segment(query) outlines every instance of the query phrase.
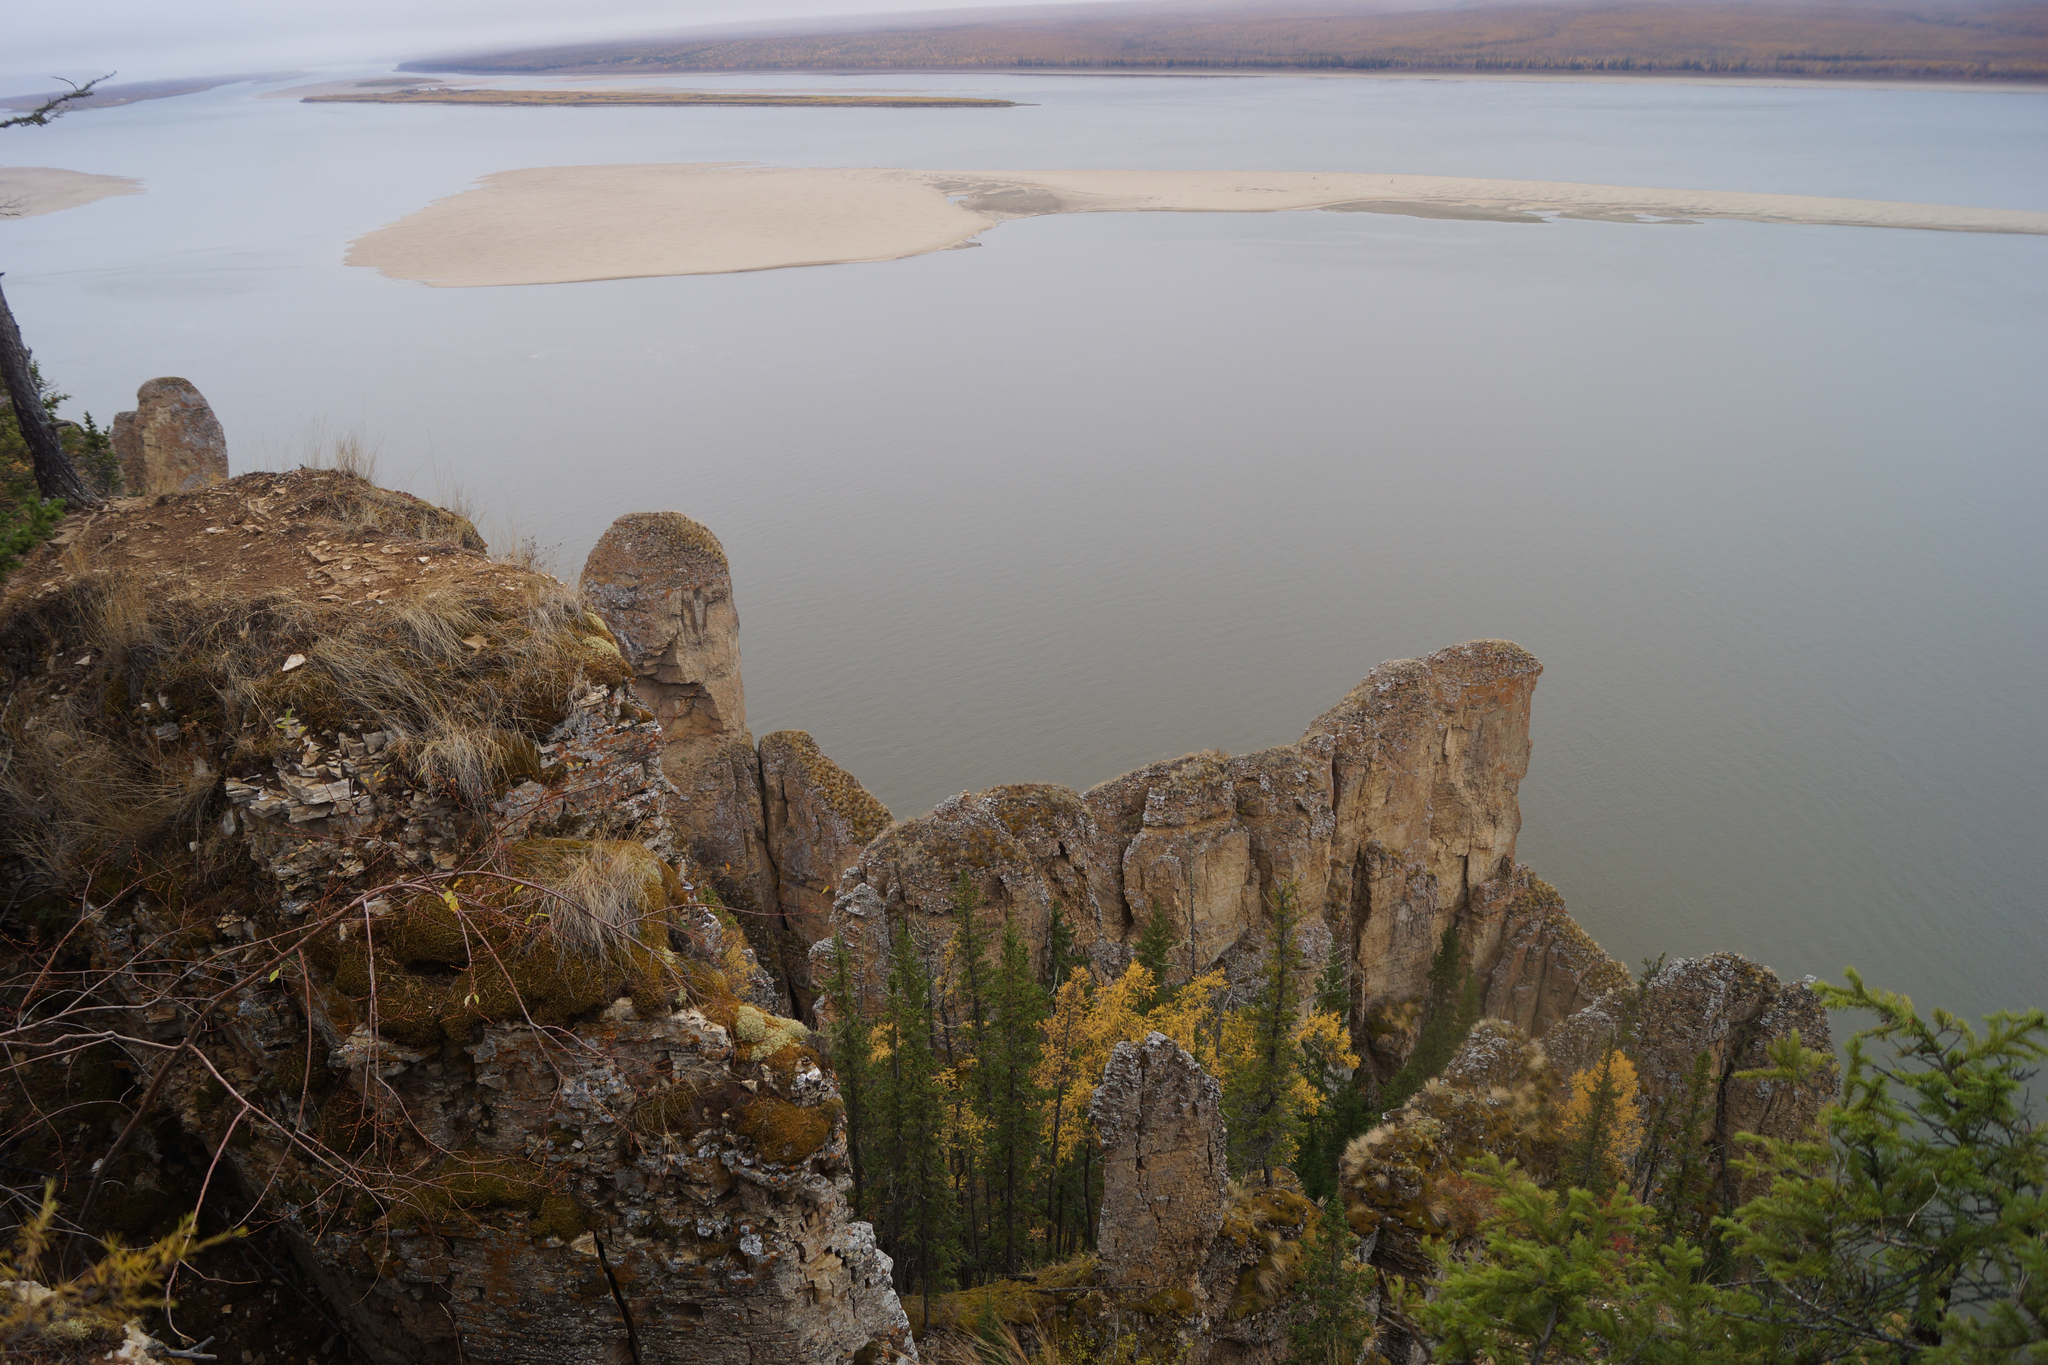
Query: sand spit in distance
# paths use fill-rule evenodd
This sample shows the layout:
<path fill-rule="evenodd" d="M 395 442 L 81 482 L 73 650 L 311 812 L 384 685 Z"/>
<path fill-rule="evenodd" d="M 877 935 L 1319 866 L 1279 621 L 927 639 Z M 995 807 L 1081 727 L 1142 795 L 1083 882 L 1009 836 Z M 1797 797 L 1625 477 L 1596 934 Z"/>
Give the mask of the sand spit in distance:
<path fill-rule="evenodd" d="M 354 241 L 346 260 L 392 277 L 446 287 L 574 282 L 653 276 L 741 272 L 796 266 L 897 259 L 953 247 L 1010 218 L 1084 212 L 1253 212 L 1331 210 L 1527 223 L 1548 221 L 1539 215 L 1627 222 L 1673 222 L 1720 218 L 1779 223 L 2048 235 L 2048 212 L 1899 203 L 1789 195 L 1358 173 L 1082 170 L 1009 172 L 759 167 L 737 162 L 538 168 L 506 171 Z"/>
<path fill-rule="evenodd" d="M 0 217 L 21 217 L 36 216 L 81 206 L 105 197 L 144 193 L 142 182 L 132 178 L 94 174 L 47 167 L 0 167 Z"/>
<path fill-rule="evenodd" d="M 509 107 L 732 107 L 1000 108 L 1017 107 L 1009 100 L 945 96 L 648 90 L 530 89 L 433 87 L 375 91 L 347 91 L 303 96 L 301 103 L 353 103 L 498 106 Z"/>

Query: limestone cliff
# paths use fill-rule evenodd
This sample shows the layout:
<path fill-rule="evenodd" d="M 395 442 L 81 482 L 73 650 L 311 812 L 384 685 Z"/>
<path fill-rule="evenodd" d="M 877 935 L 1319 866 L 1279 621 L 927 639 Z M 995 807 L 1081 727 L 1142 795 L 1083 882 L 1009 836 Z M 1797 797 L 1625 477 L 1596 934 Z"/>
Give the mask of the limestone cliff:
<path fill-rule="evenodd" d="M 1150 765 L 1081 793 L 1049 783 L 1006 786 L 948 799 L 920 818 L 892 825 L 881 805 L 799 731 L 775 734 L 754 750 L 744 726 L 737 615 L 725 552 L 708 530 L 674 512 L 621 516 L 591 553 L 581 583 L 635 670 L 634 689 L 664 727 L 663 769 L 682 794 L 671 815 L 688 844 L 737 903 L 766 917 L 781 988 L 800 1013 L 816 1002 L 829 938 L 846 942 L 861 977 L 876 980 L 894 920 L 906 914 L 943 938 L 964 875 L 994 914 L 1011 916 L 1042 962 L 1055 911 L 1102 970 L 1119 970 L 1142 923 L 1161 908 L 1182 928 L 1177 975 L 1224 965 L 1235 981 L 1250 968 L 1275 889 L 1287 883 L 1310 914 L 1302 945 L 1318 963 L 1334 943 L 1350 968 L 1352 1028 L 1377 1072 L 1390 1075 L 1412 1045 L 1429 961 L 1447 927 L 1458 927 L 1468 965 L 1488 983 L 1488 1010 L 1540 1028 L 1627 977 L 1566 916 L 1556 895 L 1512 863 L 1538 661 L 1508 641 L 1477 641 L 1377 667 L 1294 744 L 1236 757 L 1208 751 Z"/>
<path fill-rule="evenodd" d="M 1609 991 L 1627 987 L 1631 979 L 1627 969 L 1609 955 L 1572 919 L 1558 891 L 1518 863 L 1504 876 L 1482 886 L 1473 896 L 1474 939 L 1497 943 L 1493 967 L 1485 978 L 1484 1009 L 1488 1017 L 1510 1021 L 1530 1035 L 1539 1035 Z"/>
<path fill-rule="evenodd" d="M 1484 978 L 1493 976 L 1511 940 L 1518 952 L 1498 985 L 1504 1008 L 1523 986 L 1520 971 L 1549 959 L 1522 941 L 1548 905 L 1512 861 L 1520 820 L 1516 794 L 1529 760 L 1529 707 L 1540 664 L 1507 641 L 1475 641 L 1417 659 L 1382 664 L 1295 744 L 1235 757 L 1209 751 L 1151 765 L 1081 793 L 1053 785 L 1010 786 L 949 799 L 923 817 L 894 826 L 870 843 L 842 885 L 831 924 L 864 963 L 876 961 L 890 916 L 941 922 L 951 915 L 958 877 L 965 872 L 987 904 L 1012 915 L 1041 956 L 1055 905 L 1100 966 L 1118 967 L 1145 919 L 1161 906 L 1183 927 L 1184 971 L 1230 966 L 1257 940 L 1277 885 L 1289 882 L 1313 916 L 1304 944 L 1316 958 L 1334 941 L 1351 968 L 1353 1033 L 1374 1046 L 1373 1065 L 1390 1072 L 1413 1042 L 1414 1005 L 1423 993 L 1428 964 L 1447 926 L 1459 926 L 1468 963 Z M 1595 946 L 1585 961 L 1558 971 L 1590 973 L 1607 985 Z"/>
<path fill-rule="evenodd" d="M 1537 660 L 1507 641 L 1479 641 L 1379 666 L 1290 746 L 1160 761 L 1086 791 L 1035 783 L 961 795 L 901 824 L 803 732 L 748 733 L 731 574 L 716 537 L 675 512 L 622 516 L 592 550 L 579 597 L 548 577 L 490 559 L 467 521 L 333 470 L 254 475 L 111 506 L 33 554 L 0 598 L 9 723 L 0 733 L 0 883 L 51 969 L 89 981 L 90 1042 L 39 1041 L 65 1072 L 88 1045 L 160 1127 L 140 1131 L 100 1099 L 109 1156 L 77 1181 L 167 1194 L 157 1155 L 182 1144 L 278 1228 L 347 1331 L 375 1361 L 875 1363 L 916 1357 L 887 1256 L 849 1210 L 845 1103 L 807 1019 L 821 962 L 837 940 L 876 994 L 891 937 L 906 926 L 942 943 L 965 879 L 992 919 L 1009 916 L 1042 959 L 1058 914 L 1101 970 L 1120 971 L 1155 910 L 1180 928 L 1176 977 L 1221 966 L 1235 985 L 1252 976 L 1281 887 L 1309 912 L 1299 940 L 1316 967 L 1333 952 L 1347 971 L 1351 1033 L 1383 1080 L 1413 1049 L 1431 956 L 1452 927 L 1488 1013 L 1444 1074 L 1345 1154 L 1345 1210 L 1383 1271 L 1425 1278 L 1424 1238 L 1477 1226 L 1458 1171 L 1481 1152 L 1555 1163 L 1561 1089 L 1626 1029 L 1663 1142 L 1703 1144 L 1726 1198 L 1742 1193 L 1727 1159 L 1736 1132 L 1799 1133 L 1833 1087 L 1743 1079 L 1791 1032 L 1824 1048 L 1828 1026 L 1810 992 L 1728 953 L 1671 963 L 1638 984 L 1572 920 L 1559 893 L 1513 861 Z M 1097 1259 L 1003 1291 L 1113 1344 L 1129 1336 L 1200 1365 L 1281 1361 L 1314 1207 L 1289 1175 L 1253 1190 L 1226 1181 L 1218 1083 L 1157 1033 L 1115 1047 L 1091 1105 L 1103 1172 Z M 82 1140 L 31 1117 L 9 1156 L 63 1163 Z M 1702 1056 L 1709 1090 L 1693 1132 L 1667 1122 Z"/>

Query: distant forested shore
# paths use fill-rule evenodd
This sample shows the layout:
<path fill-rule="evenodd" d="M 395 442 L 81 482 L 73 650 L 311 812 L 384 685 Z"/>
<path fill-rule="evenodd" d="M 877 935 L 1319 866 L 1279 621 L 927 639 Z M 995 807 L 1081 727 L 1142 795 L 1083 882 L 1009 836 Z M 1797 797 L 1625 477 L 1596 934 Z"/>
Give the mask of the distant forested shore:
<path fill-rule="evenodd" d="M 867 29 L 680 38 L 563 46 L 406 63 L 406 70 L 499 73 L 565 70 L 658 71 L 866 69 L 1249 70 L 1590 73 L 1906 80 L 2048 81 L 2048 5 L 2022 2 L 1912 8 L 1889 0 L 1860 6 L 1824 0 L 1776 5 L 1711 0 L 1693 5 L 1556 3 L 1403 13 L 1268 9 L 1173 14 L 1116 5 L 1092 16 L 1069 9 L 1007 10 L 986 19 L 895 19 Z"/>

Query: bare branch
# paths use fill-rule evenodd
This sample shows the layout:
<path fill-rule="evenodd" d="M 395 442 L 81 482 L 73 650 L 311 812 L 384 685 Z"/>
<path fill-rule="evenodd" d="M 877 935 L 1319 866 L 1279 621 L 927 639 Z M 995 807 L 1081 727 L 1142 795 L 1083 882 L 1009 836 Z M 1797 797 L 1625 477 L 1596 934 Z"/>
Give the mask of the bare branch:
<path fill-rule="evenodd" d="M 22 126 L 45 126 L 69 110 L 65 107 L 76 101 L 89 97 L 100 84 L 112 78 L 115 73 L 110 72 L 90 80 L 81 85 L 61 77 L 52 77 L 71 87 L 68 91 L 52 96 L 37 107 L 23 114 L 0 121 L 0 129 Z"/>

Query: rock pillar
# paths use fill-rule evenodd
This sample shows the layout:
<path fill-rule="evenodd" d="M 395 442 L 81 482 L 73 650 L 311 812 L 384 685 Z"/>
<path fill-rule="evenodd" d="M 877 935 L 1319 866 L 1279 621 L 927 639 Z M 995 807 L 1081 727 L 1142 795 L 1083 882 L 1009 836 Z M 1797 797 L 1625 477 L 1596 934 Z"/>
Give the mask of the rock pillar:
<path fill-rule="evenodd" d="M 138 409 L 116 414 L 111 431 L 113 447 L 123 469 L 126 492 L 132 496 L 194 491 L 229 477 L 224 430 L 208 403 L 189 379 L 162 376 L 145 382 L 137 391 Z"/>
<path fill-rule="evenodd" d="M 677 512 L 627 514 L 614 522 L 590 553 L 581 576 L 581 589 L 614 634 L 635 674 L 634 691 L 661 723 L 664 740 L 662 768 L 679 793 L 672 817 L 723 894 L 754 910 L 774 907 L 773 868 L 767 853 L 758 759 L 745 720 L 737 614 L 727 558 L 717 538 L 704 526 Z"/>
<path fill-rule="evenodd" d="M 1102 1144 L 1103 1199 L 1098 1227 L 1098 1257 L 1103 1285 L 1194 1291 L 1223 1216 L 1227 1175 L 1220 1086 L 1187 1052 L 1156 1031 L 1140 1043 L 1118 1042 L 1089 1108 Z"/>

